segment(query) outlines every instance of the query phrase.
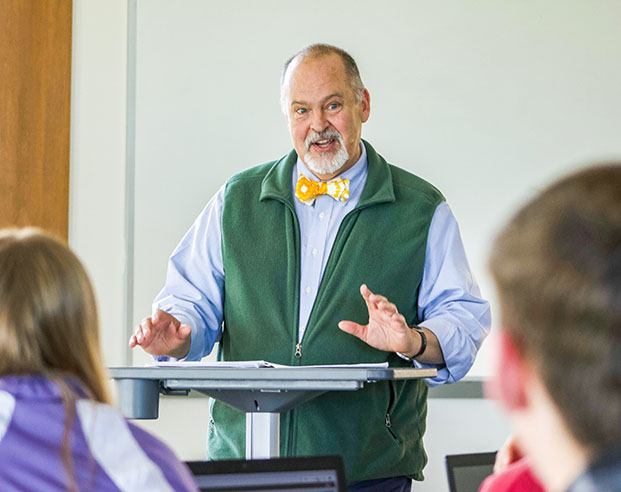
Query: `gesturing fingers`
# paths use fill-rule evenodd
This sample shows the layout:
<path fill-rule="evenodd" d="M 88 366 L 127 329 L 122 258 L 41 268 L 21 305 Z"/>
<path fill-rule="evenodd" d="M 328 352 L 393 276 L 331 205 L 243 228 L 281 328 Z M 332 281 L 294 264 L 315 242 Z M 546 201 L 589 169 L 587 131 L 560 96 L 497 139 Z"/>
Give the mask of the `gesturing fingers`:
<path fill-rule="evenodd" d="M 370 298 L 372 295 L 372 293 L 365 284 L 362 284 L 360 288 L 360 292 L 367 306 L 367 308 L 370 312 L 376 308 L 375 304 L 371 302 Z"/>
<path fill-rule="evenodd" d="M 391 315 L 398 312 L 396 305 L 386 300 L 383 300 L 377 303 L 377 305 L 378 309 L 382 311 L 387 315 Z"/>
<path fill-rule="evenodd" d="M 130 348 L 132 348 L 140 344 L 143 338 L 142 330 L 140 326 L 141 325 L 138 325 L 135 330 L 133 335 L 130 337 L 129 344 Z"/>
<path fill-rule="evenodd" d="M 130 339 L 130 347 L 134 347 L 137 345 L 146 346 L 150 342 L 152 331 L 152 326 L 151 319 L 152 318 L 148 317 L 143 319 L 139 325 L 138 324 L 136 328 L 134 333 Z"/>
<path fill-rule="evenodd" d="M 338 327 L 342 330 L 359 338 L 364 339 L 365 327 L 354 322 L 350 321 L 343 320 L 338 323 Z"/>
<path fill-rule="evenodd" d="M 368 288 L 366 284 L 362 284 L 360 290 L 362 296 L 365 302 L 370 313 L 379 309 L 382 309 L 382 303 L 388 303 L 387 298 L 381 295 L 375 294 Z"/>

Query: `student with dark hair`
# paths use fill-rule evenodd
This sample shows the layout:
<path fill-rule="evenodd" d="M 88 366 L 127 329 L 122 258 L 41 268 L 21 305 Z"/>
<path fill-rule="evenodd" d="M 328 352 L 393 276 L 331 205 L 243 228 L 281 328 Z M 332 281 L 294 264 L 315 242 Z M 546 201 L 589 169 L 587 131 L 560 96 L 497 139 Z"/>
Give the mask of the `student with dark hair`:
<path fill-rule="evenodd" d="M 502 321 L 495 392 L 513 420 L 516 444 L 530 462 L 522 466 L 522 474 L 512 474 L 511 469 L 488 479 L 480 489 L 489 492 L 527 490 L 523 485 L 524 475 L 532 470 L 547 491 L 588 492 L 621 491 L 621 164 L 591 167 L 567 177 L 547 188 L 520 210 L 500 234 L 493 248 L 491 269 L 498 288 L 502 312 Z"/>
<path fill-rule="evenodd" d="M 91 284 L 79 260 L 67 247 L 57 240 L 36 229 L 0 231 L 0 486 L 2 492 L 19 491 L 124 491 L 128 492 L 179 491 L 197 491 L 190 472 L 164 444 L 146 432 L 128 422 L 109 404 L 110 398 L 100 351 L 97 309 Z"/>

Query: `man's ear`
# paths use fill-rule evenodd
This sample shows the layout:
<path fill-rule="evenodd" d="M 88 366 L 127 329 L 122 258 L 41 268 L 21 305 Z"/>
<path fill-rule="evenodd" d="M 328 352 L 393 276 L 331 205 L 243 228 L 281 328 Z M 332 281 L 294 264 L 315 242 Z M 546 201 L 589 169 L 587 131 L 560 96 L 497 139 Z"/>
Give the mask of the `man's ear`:
<path fill-rule="evenodd" d="M 363 95 L 361 103 L 361 120 L 364 124 L 367 121 L 370 115 L 370 95 L 367 89 L 363 89 Z"/>
<path fill-rule="evenodd" d="M 515 342 L 508 333 L 502 331 L 498 334 L 497 345 L 497 365 L 495 371 L 495 378 L 488 390 L 494 398 L 498 399 L 509 411 L 513 411 L 522 409 L 526 406 L 528 401 L 527 394 L 527 386 L 529 383 L 531 371 L 529 363 L 520 352 Z"/>

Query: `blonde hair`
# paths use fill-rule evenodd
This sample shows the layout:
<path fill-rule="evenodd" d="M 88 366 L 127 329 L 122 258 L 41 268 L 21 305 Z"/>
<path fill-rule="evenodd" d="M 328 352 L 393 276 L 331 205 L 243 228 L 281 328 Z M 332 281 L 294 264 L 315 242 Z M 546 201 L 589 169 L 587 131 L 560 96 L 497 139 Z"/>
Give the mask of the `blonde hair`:
<path fill-rule="evenodd" d="M 99 402 L 110 403 L 110 398 L 99 343 L 99 330 L 96 303 L 91 283 L 80 261 L 61 241 L 38 229 L 0 230 L 0 376 L 32 374 L 42 374 L 57 382 L 68 377 L 75 377 L 81 382 L 89 397 Z"/>

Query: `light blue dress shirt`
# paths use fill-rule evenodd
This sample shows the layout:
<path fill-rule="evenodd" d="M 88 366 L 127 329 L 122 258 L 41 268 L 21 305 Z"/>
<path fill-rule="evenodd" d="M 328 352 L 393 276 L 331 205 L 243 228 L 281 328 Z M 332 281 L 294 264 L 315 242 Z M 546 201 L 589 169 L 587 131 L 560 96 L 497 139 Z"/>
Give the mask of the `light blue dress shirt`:
<path fill-rule="evenodd" d="M 469 268 L 456 220 L 446 202 L 442 202 L 435 210 L 429 230 L 423 277 L 419 293 L 418 304 L 420 324 L 433 332 L 438 339 L 445 359 L 445 365 L 437 366 L 415 362 L 416 367 L 437 367 L 438 377 L 425 380 L 429 386 L 458 381 L 468 372 L 484 339 L 489 332 L 491 320 L 488 302 L 481 298 L 480 290 Z M 221 244 L 221 222 L 224 194 L 224 185 L 209 202 L 174 251 L 169 261 L 165 287 L 154 301 L 153 309 L 163 309 L 192 328 L 190 351 L 184 360 L 199 360 L 210 352 L 222 335 L 224 274 Z M 325 195 L 319 196 L 311 207 L 294 199 L 301 233 L 301 258 L 299 336 L 301 342 L 330 252 L 342 220 L 357 204 L 367 178 L 367 157 L 365 147 L 361 144 L 362 153 L 356 164 L 339 176 L 343 179 L 349 179 L 349 199 L 344 203 Z M 294 191 L 299 174 L 316 179 L 298 158 L 296 173 L 291 178 Z"/>

